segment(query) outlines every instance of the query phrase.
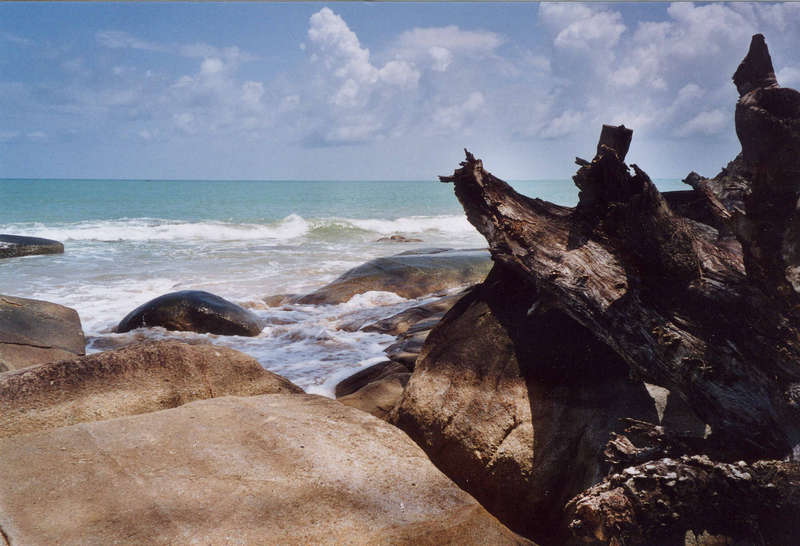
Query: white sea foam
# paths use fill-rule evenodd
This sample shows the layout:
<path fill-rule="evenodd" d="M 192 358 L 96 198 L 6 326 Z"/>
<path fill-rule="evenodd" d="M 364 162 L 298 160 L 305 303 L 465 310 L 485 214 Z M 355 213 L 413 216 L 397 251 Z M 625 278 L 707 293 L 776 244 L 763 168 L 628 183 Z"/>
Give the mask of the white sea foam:
<path fill-rule="evenodd" d="M 196 222 L 182 222 L 159 219 L 144 218 L 96 221 L 86 221 L 63 225 L 47 226 L 39 223 L 2 226 L 3 231 L 19 233 L 23 232 L 27 235 L 54 239 L 62 241 L 102 241 L 106 242 L 137 241 L 201 240 L 206 241 L 263 240 L 287 241 L 305 235 L 309 230 L 309 223 L 298 215 L 292 214 L 278 222 L 265 224 L 243 223 L 230 223 L 214 221 Z"/>
<path fill-rule="evenodd" d="M 322 218 L 308 220 L 297 214 L 291 214 L 278 221 L 265 223 L 239 223 L 215 221 L 187 222 L 153 218 L 140 218 L 77 222 L 73 223 L 47 225 L 35 223 L 0 225 L 0 231 L 53 239 L 61 241 L 90 241 L 111 242 L 134 241 L 249 241 L 286 242 L 297 241 L 313 232 L 318 234 L 336 230 L 340 233 L 351 231 L 366 232 L 382 236 L 398 233 L 414 235 L 437 234 L 444 236 L 478 235 L 464 216 L 415 216 L 390 219 Z"/>
<path fill-rule="evenodd" d="M 420 234 L 433 231 L 445 234 L 468 234 L 475 233 L 475 230 L 463 214 L 458 216 L 421 216 L 403 217 L 391 220 L 383 219 L 342 219 L 358 228 L 386 235 L 395 233 Z"/>
<path fill-rule="evenodd" d="M 273 294 L 310 292 L 349 269 L 372 258 L 423 246 L 474 246 L 482 241 L 476 230 L 461 216 L 410 216 L 393 219 L 336 217 L 314 218 L 292 214 L 273 222 L 179 221 L 154 218 L 135 218 L 46 224 L 26 223 L 0 225 L 0 231 L 66 241 L 66 253 L 0 263 L 0 285 L 3 293 L 55 302 L 78 310 L 87 338 L 89 352 L 106 350 L 136 341 L 171 338 L 192 342 L 226 345 L 254 356 L 265 368 L 282 375 L 311 392 L 332 396 L 335 384 L 345 376 L 385 358 L 384 349 L 395 340 L 392 336 L 358 330 L 359 326 L 384 318 L 419 303 L 385 291 L 361 294 L 340 305 L 317 306 L 287 305 L 276 308 L 263 308 L 262 298 Z M 142 329 L 123 334 L 112 333 L 113 327 L 134 308 L 165 293 L 187 289 L 207 290 L 239 304 L 249 304 L 267 325 L 259 336 L 253 338 L 167 331 L 159 328 Z M 417 246 L 376 243 L 377 238 L 397 233 L 424 239 Z"/>

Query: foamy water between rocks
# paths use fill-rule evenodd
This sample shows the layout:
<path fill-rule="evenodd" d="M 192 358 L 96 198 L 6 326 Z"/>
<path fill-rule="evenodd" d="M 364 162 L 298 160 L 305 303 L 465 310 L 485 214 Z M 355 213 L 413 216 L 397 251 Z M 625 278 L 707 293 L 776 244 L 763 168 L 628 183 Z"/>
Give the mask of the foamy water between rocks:
<path fill-rule="evenodd" d="M 486 242 L 466 220 L 450 187 L 433 182 L 325 182 L 92 181 L 0 180 L 0 232 L 56 239 L 65 243 L 65 254 L 0 260 L 0 293 L 55 302 L 78 310 L 91 352 L 105 350 L 138 340 L 176 338 L 195 343 L 216 343 L 253 355 L 266 368 L 284 376 L 310 392 L 331 396 L 335 383 L 360 368 L 384 359 L 383 350 L 395 340 L 392 336 L 339 328 L 354 321 L 372 322 L 428 300 L 407 300 L 389 292 L 367 292 L 339 305 L 300 305 L 266 306 L 263 298 L 278 294 L 304 294 L 324 285 L 347 270 L 373 258 L 426 247 L 479 248 Z M 164 293 L 189 289 L 209 291 L 253 310 L 267 325 L 257 338 L 169 332 L 160 328 L 140 329 L 121 335 L 110 331 L 131 309 Z M 576 198 L 574 186 L 567 180 L 517 183 L 519 191 L 570 205 Z M 393 234 L 422 239 L 421 243 L 383 243 L 376 239 Z"/>

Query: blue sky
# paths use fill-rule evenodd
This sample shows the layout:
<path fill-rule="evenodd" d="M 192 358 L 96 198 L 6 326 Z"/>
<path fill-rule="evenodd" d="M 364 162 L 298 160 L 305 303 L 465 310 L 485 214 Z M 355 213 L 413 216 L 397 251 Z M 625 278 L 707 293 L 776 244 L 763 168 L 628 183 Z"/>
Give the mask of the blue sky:
<path fill-rule="evenodd" d="M 452 171 L 468 146 L 496 176 L 509 179 L 566 178 L 575 172 L 574 156 L 592 157 L 601 123 L 624 123 L 635 130 L 629 158 L 655 178 L 684 177 L 691 169 L 711 177 L 740 150 L 732 121 L 737 94 L 730 78 L 756 32 L 765 34 L 781 85 L 800 88 L 800 4 L 732 4 L 340 3 L 117 3 L 54 4 L 36 3 L 0 3 L 0 177 L 244 179 L 430 179 Z"/>

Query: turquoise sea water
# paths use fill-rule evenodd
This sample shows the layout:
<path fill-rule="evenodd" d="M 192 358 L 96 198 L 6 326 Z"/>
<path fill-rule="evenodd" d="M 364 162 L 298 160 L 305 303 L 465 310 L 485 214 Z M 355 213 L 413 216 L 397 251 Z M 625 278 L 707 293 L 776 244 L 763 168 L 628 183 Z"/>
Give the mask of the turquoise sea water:
<path fill-rule="evenodd" d="M 64 242 L 65 254 L 0 260 L 0 294 L 48 300 L 77 309 L 92 350 L 101 350 L 144 338 L 174 337 L 225 344 L 254 355 L 265 367 L 282 374 L 311 391 L 329 394 L 335 379 L 377 360 L 393 338 L 373 333 L 340 331 L 336 325 L 354 313 L 383 317 L 416 303 L 385 293 L 370 293 L 339 306 L 266 308 L 262 298 L 275 294 L 304 293 L 325 284 L 346 270 L 372 258 L 421 247 L 478 248 L 486 242 L 467 221 L 450 185 L 433 181 L 239 181 L 17 180 L 0 180 L 0 233 L 46 237 Z M 257 338 L 168 333 L 159 329 L 116 335 L 109 331 L 131 309 L 161 294 L 182 289 L 204 289 L 249 307 L 271 324 Z M 577 190 L 570 180 L 511 182 L 519 192 L 569 206 L 577 202 Z M 376 242 L 378 238 L 396 234 L 422 239 L 422 243 L 403 244 Z M 661 190 L 686 189 L 678 180 L 656 181 Z"/>

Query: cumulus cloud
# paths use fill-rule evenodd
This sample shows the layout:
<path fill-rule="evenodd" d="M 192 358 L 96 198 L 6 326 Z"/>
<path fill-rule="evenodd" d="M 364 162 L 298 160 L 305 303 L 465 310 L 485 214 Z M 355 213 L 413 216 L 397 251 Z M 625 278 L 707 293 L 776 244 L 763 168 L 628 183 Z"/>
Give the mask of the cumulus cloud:
<path fill-rule="evenodd" d="M 485 101 L 483 94 L 479 92 L 472 92 L 466 99 L 461 102 L 445 107 L 439 108 L 434 112 L 433 121 L 439 128 L 447 130 L 456 130 L 462 128 L 465 124 L 467 117 L 475 113 L 484 105 Z"/>
<path fill-rule="evenodd" d="M 800 88 L 800 67 L 786 66 L 778 71 L 776 75 L 778 82 L 781 86 L 796 88 Z"/>
<path fill-rule="evenodd" d="M 562 114 L 548 122 L 542 129 L 539 134 L 540 138 L 551 139 L 556 139 L 573 133 L 581 127 L 585 119 L 585 114 L 574 110 L 565 110 Z"/>
<path fill-rule="evenodd" d="M 716 109 L 709 111 L 704 111 L 699 113 L 690 120 L 680 126 L 676 132 L 677 136 L 685 137 L 695 135 L 714 135 L 719 133 L 731 124 L 732 116 L 730 111 L 724 111 L 721 109 Z"/>
<path fill-rule="evenodd" d="M 340 87 L 331 100 L 333 104 L 343 107 L 353 107 L 367 99 L 374 86 L 378 84 L 401 87 L 416 87 L 420 75 L 413 65 L 403 60 L 392 60 L 379 69 L 371 63 L 369 49 L 362 47 L 358 38 L 341 17 L 326 7 L 311 16 L 308 32 L 308 37 L 312 46 L 314 59 L 319 61 L 341 81 Z"/>
<path fill-rule="evenodd" d="M 415 28 L 411 30 L 402 32 L 394 42 L 391 51 L 396 57 L 407 59 L 421 66 L 430 67 L 433 71 L 443 72 L 447 70 L 456 58 L 463 57 L 474 59 L 494 55 L 496 49 L 504 43 L 505 39 L 497 33 L 480 30 L 464 30 L 454 25 L 438 27 Z"/>
<path fill-rule="evenodd" d="M 325 6 L 309 18 L 308 41 L 305 50 L 313 68 L 313 84 L 303 91 L 310 96 L 303 102 L 298 96 L 293 105 L 282 104 L 282 112 L 294 111 L 298 104 L 303 103 L 314 110 L 303 110 L 312 128 L 304 141 L 315 146 L 353 143 L 386 136 L 386 131 L 396 131 L 404 125 L 402 105 L 414 102 L 418 86 L 422 75 L 413 60 L 394 57 L 382 63 L 373 60 L 369 49 L 363 45 L 342 17 Z M 320 110 L 319 105 L 326 103 L 329 108 Z"/>
<path fill-rule="evenodd" d="M 626 27 L 623 22 L 621 13 L 607 10 L 584 4 L 550 3 L 544 3 L 540 5 L 539 14 L 540 18 L 545 25 L 556 30 L 553 43 L 557 48 L 575 50 L 585 53 L 595 54 L 600 51 L 608 51 L 617 44 Z"/>

